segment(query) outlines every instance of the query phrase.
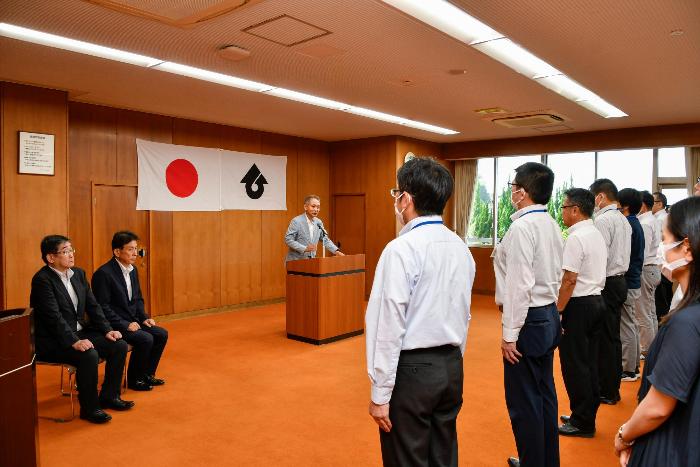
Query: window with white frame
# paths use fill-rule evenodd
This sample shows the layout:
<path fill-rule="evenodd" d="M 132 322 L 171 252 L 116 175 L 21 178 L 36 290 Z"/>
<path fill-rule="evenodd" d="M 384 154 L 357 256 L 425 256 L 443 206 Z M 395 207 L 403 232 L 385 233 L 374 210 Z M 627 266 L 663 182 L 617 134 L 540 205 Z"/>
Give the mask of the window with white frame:
<path fill-rule="evenodd" d="M 510 201 L 510 188 L 508 184 L 514 177 L 514 170 L 523 163 L 532 161 L 546 163 L 555 173 L 554 189 L 548 209 L 564 230 L 560 210 L 564 192 L 570 187 L 587 188 L 597 178 L 610 178 L 619 189 L 630 187 L 640 190 L 660 191 L 666 195 L 670 205 L 687 197 L 685 158 L 685 147 L 669 147 L 570 153 L 484 158 L 478 160 L 477 182 L 472 203 L 467 243 L 471 246 L 489 246 L 502 239 L 511 223 L 510 216 L 515 210 Z"/>

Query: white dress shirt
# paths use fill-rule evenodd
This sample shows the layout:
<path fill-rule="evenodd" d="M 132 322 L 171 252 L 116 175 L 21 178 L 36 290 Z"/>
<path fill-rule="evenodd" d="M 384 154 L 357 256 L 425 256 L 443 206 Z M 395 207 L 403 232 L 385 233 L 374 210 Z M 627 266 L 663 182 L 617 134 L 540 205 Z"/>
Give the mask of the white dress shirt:
<path fill-rule="evenodd" d="M 657 255 L 658 247 L 661 241 L 661 233 L 658 229 L 659 223 L 658 225 L 657 220 L 650 210 L 637 216 L 643 230 L 645 243 L 644 266 L 651 265 L 660 264 Z"/>
<path fill-rule="evenodd" d="M 313 221 L 306 216 L 307 225 L 308 225 L 309 234 L 309 238 L 313 238 L 313 233 L 314 225 Z"/>
<path fill-rule="evenodd" d="M 52 267 L 50 267 L 60 278 L 68 293 L 74 306 L 77 315 L 78 303 L 78 297 L 74 289 L 70 280 L 73 277 L 74 273 L 71 269 L 67 269 L 65 273 L 60 272 Z M 81 324 L 77 321 L 76 331 L 82 330 Z"/>
<path fill-rule="evenodd" d="M 655 217 L 657 229 L 659 233 L 660 243 L 663 239 L 663 228 L 666 222 L 666 217 L 667 219 L 668 214 L 665 210 L 661 210 L 652 215 Z M 661 262 L 657 263 L 661 265 Z"/>
<path fill-rule="evenodd" d="M 118 259 L 117 263 L 121 269 L 126 286 L 128 295 L 128 299 L 131 300 L 132 298 L 132 286 L 131 282 L 130 273 L 133 271 L 134 267 L 133 265 L 124 266 Z"/>
<path fill-rule="evenodd" d="M 377 266 L 365 319 L 367 369 L 372 386 L 371 398 L 374 403 L 382 405 L 389 402 L 394 387 L 400 351 L 421 348 L 431 348 L 449 344 L 459 347 L 464 352 L 470 315 L 471 293 L 475 272 L 475 264 L 469 249 L 459 237 L 443 225 L 440 216 L 424 216 L 412 220 L 401 231 L 398 238 L 391 241 L 384 249 Z"/>
<path fill-rule="evenodd" d="M 632 229 L 627 219 L 618 209 L 616 203 L 612 203 L 599 211 L 594 218 L 594 225 L 601 233 L 605 241 L 607 248 L 607 257 L 606 276 L 616 276 L 626 273 L 629 267 L 631 248 Z"/>
<path fill-rule="evenodd" d="M 582 297 L 594 295 L 600 295 L 605 284 L 607 259 L 607 249 L 602 235 L 594 225 L 592 219 L 588 219 L 575 224 L 568 229 L 569 234 L 564 245 L 562 270 L 577 273 L 577 281 L 571 297 Z"/>
<path fill-rule="evenodd" d="M 561 281 L 563 245 L 561 229 L 543 205 L 535 204 L 519 210 L 511 216 L 513 222 L 500 243 L 494 250 L 494 267 L 496 279 L 496 304 L 502 305 L 502 337 L 505 342 L 516 342 L 530 308 L 548 305 L 556 302 Z"/>

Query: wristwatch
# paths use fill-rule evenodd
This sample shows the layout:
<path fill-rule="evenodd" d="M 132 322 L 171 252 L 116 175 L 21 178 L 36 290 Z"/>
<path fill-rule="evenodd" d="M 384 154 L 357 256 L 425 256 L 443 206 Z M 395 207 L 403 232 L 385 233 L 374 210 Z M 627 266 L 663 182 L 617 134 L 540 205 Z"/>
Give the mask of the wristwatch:
<path fill-rule="evenodd" d="M 629 441 L 625 441 L 622 435 L 623 429 L 625 425 L 621 425 L 617 433 L 617 436 L 622 444 L 627 447 L 631 447 L 635 442 L 635 440 Z"/>

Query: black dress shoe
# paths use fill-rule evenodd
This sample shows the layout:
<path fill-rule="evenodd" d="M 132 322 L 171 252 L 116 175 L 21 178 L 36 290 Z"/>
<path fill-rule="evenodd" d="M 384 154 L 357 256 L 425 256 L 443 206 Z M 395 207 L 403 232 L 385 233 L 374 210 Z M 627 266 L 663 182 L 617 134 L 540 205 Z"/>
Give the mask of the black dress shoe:
<path fill-rule="evenodd" d="M 610 398 L 602 396 L 600 398 L 600 403 L 610 405 L 616 405 L 621 399 L 619 395 L 613 398 Z"/>
<path fill-rule="evenodd" d="M 561 415 L 560 418 L 561 421 L 566 424 L 567 423 L 569 422 L 570 418 L 570 416 L 568 415 Z"/>
<path fill-rule="evenodd" d="M 121 399 L 120 397 L 111 399 L 103 398 L 100 399 L 100 406 L 103 408 L 111 409 L 119 411 L 123 411 L 131 409 L 134 405 L 134 402 Z"/>
<path fill-rule="evenodd" d="M 590 438 L 594 437 L 595 430 L 582 430 L 574 426 L 569 423 L 564 424 L 559 426 L 558 431 L 560 435 L 564 436 L 579 437 Z"/>
<path fill-rule="evenodd" d="M 137 391 L 149 391 L 153 389 L 153 386 L 142 380 L 138 380 L 134 382 L 129 382 L 128 387 L 130 389 Z"/>
<path fill-rule="evenodd" d="M 81 410 L 80 413 L 80 418 L 88 421 L 95 424 L 102 424 L 108 422 L 113 418 L 108 414 L 100 409 L 96 409 L 90 412 Z"/>
<path fill-rule="evenodd" d="M 509 457 L 507 463 L 509 467 L 520 467 L 520 465 L 519 458 L 511 457 Z"/>
<path fill-rule="evenodd" d="M 160 386 L 165 384 L 165 380 L 157 378 L 154 377 L 156 376 L 151 375 L 147 375 L 144 379 L 144 381 L 148 384 L 152 386 Z"/>

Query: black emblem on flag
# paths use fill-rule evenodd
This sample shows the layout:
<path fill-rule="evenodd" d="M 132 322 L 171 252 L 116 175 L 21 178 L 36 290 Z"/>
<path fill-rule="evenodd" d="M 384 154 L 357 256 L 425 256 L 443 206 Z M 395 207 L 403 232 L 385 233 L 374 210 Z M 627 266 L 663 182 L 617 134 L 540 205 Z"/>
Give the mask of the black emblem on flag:
<path fill-rule="evenodd" d="M 245 183 L 245 187 L 247 196 L 252 199 L 258 199 L 264 194 L 264 185 L 268 183 L 257 166 L 253 164 L 240 183 Z"/>

